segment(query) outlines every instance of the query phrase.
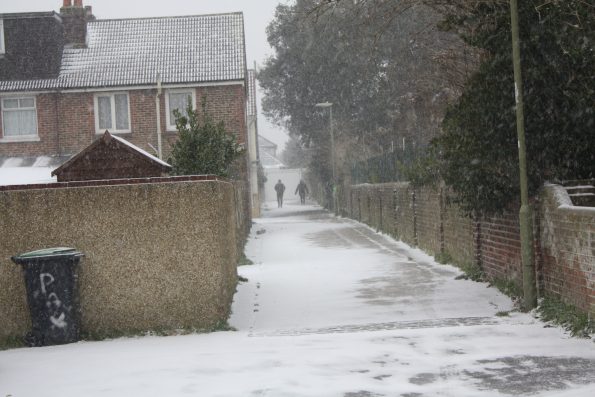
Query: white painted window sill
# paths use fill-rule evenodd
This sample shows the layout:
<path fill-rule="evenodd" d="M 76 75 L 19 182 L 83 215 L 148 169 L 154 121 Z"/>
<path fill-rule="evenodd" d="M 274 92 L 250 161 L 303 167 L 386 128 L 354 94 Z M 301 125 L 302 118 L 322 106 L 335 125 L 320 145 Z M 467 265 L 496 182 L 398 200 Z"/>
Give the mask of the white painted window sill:
<path fill-rule="evenodd" d="M 9 143 L 28 142 L 38 142 L 42 140 L 37 136 L 22 136 L 20 137 L 8 137 L 0 138 L 0 143 Z"/>

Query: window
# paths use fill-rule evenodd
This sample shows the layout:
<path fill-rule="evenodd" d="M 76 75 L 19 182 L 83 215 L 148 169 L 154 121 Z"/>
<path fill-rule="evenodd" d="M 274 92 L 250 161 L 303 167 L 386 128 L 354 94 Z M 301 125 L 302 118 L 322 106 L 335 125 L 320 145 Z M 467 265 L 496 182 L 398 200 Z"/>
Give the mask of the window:
<path fill-rule="evenodd" d="M 27 140 L 38 139 L 37 128 L 37 123 L 36 104 L 35 97 L 11 97 L 2 99 L 2 113 L 3 135 L 3 140 Z"/>
<path fill-rule="evenodd" d="M 130 123 L 130 116 L 128 94 L 126 93 L 108 93 L 104 94 L 97 94 L 95 97 L 95 106 L 96 132 L 101 133 L 107 130 L 116 133 L 127 133 L 131 132 Z"/>
<path fill-rule="evenodd" d="M 188 100 L 191 100 L 193 108 L 196 108 L 195 91 L 192 89 L 188 89 L 186 90 L 182 90 L 168 91 L 166 97 L 167 125 L 167 129 L 171 131 L 176 129 L 174 110 L 178 109 L 183 116 L 187 116 L 187 112 Z"/>
<path fill-rule="evenodd" d="M 0 19 L 0 55 L 5 53 L 5 42 L 3 21 L 4 20 Z"/>

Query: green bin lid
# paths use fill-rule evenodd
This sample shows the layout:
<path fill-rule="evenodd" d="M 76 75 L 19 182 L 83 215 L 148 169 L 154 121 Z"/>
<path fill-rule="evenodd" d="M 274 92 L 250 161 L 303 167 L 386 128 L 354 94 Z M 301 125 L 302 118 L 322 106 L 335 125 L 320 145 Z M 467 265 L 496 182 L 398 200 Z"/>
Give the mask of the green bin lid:
<path fill-rule="evenodd" d="M 55 247 L 53 248 L 49 248 L 32 251 L 25 253 L 20 254 L 13 257 L 16 259 L 24 259 L 48 257 L 67 255 L 76 255 L 81 254 L 73 248 L 65 247 Z"/>

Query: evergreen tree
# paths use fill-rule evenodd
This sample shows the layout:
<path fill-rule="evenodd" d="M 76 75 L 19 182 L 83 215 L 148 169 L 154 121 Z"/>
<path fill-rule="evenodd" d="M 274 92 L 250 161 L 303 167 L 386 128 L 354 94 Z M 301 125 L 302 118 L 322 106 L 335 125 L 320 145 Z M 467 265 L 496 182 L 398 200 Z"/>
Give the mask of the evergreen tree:
<path fill-rule="evenodd" d="M 178 109 L 174 110 L 176 121 L 176 127 L 179 133 L 178 139 L 175 143 L 169 161 L 173 168 L 172 173 L 176 175 L 186 175 L 211 174 L 223 177 L 229 176 L 230 165 L 243 154 L 244 150 L 236 141 L 235 136 L 226 130 L 223 122 L 216 123 L 207 111 L 205 102 L 203 100 L 202 109 L 202 118 L 197 110 L 192 109 L 192 105 L 190 101 L 187 108 L 187 116 L 182 115 Z"/>
<path fill-rule="evenodd" d="M 440 125 L 447 103 L 456 97 L 459 84 L 466 77 L 467 59 L 472 63 L 472 57 L 459 50 L 463 43 L 455 33 L 440 31 L 436 26 L 441 17 L 435 10 L 423 4 L 422 0 L 398 0 L 340 1 L 298 0 L 288 5 L 278 5 L 274 19 L 267 29 L 268 40 L 275 53 L 260 70 L 258 78 L 264 93 L 262 108 L 265 115 L 272 121 L 285 127 L 310 153 L 309 167 L 323 182 L 330 173 L 329 148 L 329 110 L 314 107 L 319 102 L 332 102 L 333 122 L 335 134 L 336 164 L 338 179 L 354 163 L 399 147 L 424 147 L 440 130 Z M 444 67 L 445 57 L 458 60 L 454 69 L 460 76 L 454 78 Z"/>
<path fill-rule="evenodd" d="M 595 47 L 595 12 L 592 4 L 579 0 L 553 0 L 548 2 L 528 0 L 519 2 L 521 47 L 524 89 L 528 170 L 530 189 L 533 193 L 546 181 L 591 178 L 595 176 Z M 449 109 L 443 123 L 444 134 L 436 140 L 442 159 L 442 175 L 446 183 L 454 188 L 459 201 L 468 212 L 491 213 L 500 211 L 519 197 L 519 175 L 509 6 L 507 0 L 478 3 L 447 19 L 443 26 L 461 32 L 467 42 L 485 51 L 484 61 L 477 72 L 468 82 L 458 103 Z"/>

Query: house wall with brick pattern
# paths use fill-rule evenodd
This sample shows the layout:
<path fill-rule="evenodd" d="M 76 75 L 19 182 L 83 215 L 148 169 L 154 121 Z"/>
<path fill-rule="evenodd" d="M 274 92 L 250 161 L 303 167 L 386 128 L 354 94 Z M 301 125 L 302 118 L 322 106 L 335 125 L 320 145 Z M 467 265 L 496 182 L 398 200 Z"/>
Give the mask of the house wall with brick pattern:
<path fill-rule="evenodd" d="M 83 149 L 100 136 L 105 131 L 96 131 L 94 101 L 95 92 L 78 93 L 70 92 L 55 93 L 19 94 L 19 96 L 35 96 L 36 100 L 38 131 L 39 141 L 31 142 L 0 142 L 0 156 L 8 157 L 12 156 L 71 155 Z M 236 136 L 239 143 L 244 144 L 247 140 L 246 113 L 246 99 L 244 86 L 238 83 L 237 85 L 228 85 L 201 87 L 195 87 L 197 107 L 200 111 L 203 97 L 206 101 L 206 109 L 217 122 L 223 121 L 228 131 Z M 151 146 L 157 149 L 157 123 L 155 97 L 157 89 L 133 89 L 128 91 L 131 133 L 117 134 L 150 153 L 155 153 Z M 171 148 L 177 137 L 177 132 L 167 131 L 166 120 L 166 103 L 164 90 L 160 100 L 161 110 L 161 124 L 164 159 L 171 152 Z M 3 136 L 1 113 L 0 111 L 0 141 Z M 123 92 L 121 89 L 113 92 Z"/>

